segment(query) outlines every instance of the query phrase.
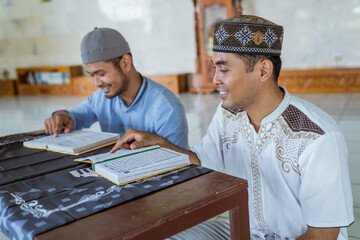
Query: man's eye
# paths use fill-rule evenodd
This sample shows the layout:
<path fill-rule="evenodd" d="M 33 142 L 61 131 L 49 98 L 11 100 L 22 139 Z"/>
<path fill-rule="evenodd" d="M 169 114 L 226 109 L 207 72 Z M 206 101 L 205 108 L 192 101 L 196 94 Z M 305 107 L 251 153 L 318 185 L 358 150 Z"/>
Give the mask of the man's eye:
<path fill-rule="evenodd" d="M 228 70 L 220 70 L 220 72 L 224 73 L 228 72 Z"/>

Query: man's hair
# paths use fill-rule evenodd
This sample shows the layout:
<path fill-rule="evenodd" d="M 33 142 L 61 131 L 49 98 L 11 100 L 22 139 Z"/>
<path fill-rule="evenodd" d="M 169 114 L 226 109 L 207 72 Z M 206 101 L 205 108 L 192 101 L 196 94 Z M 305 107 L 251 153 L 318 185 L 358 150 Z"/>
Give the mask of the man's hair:
<path fill-rule="evenodd" d="M 271 61 L 273 65 L 273 73 L 272 73 L 276 83 L 278 82 L 278 78 L 280 73 L 282 63 L 281 58 L 280 56 L 273 56 L 257 55 L 241 54 L 235 53 L 236 56 L 243 60 L 246 64 L 246 70 L 247 72 L 251 72 L 254 71 L 254 67 L 255 65 L 258 61 L 267 59 Z"/>
<path fill-rule="evenodd" d="M 112 63 L 115 68 L 119 73 L 123 73 L 123 71 L 122 71 L 120 66 L 119 63 L 121 60 L 123 56 L 122 54 L 122 56 L 110 59 L 105 61 L 107 63 Z M 131 53 L 127 53 L 131 56 L 132 58 L 132 54 Z"/>

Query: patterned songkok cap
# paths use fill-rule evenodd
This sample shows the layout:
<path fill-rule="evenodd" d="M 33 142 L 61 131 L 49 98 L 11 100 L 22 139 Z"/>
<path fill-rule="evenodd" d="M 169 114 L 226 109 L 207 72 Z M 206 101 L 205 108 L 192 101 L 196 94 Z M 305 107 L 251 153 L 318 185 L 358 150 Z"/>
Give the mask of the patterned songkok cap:
<path fill-rule="evenodd" d="M 243 53 L 248 54 L 265 55 L 280 56 L 281 52 L 283 36 L 283 27 L 260 17 L 249 15 L 241 15 L 218 21 L 215 26 L 214 33 L 214 39 L 213 52 Z"/>

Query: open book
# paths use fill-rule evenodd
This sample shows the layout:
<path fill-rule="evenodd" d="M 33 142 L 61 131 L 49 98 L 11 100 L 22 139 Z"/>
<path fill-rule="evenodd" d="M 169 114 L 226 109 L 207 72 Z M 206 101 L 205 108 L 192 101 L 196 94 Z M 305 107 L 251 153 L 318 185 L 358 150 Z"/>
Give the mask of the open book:
<path fill-rule="evenodd" d="M 93 171 L 97 174 L 117 185 L 123 185 L 135 181 L 146 178 L 186 166 L 190 164 L 188 156 L 156 145 L 156 146 L 147 147 L 134 150 L 127 150 L 123 149 L 119 150 L 114 153 L 105 153 L 82 158 L 75 159 L 74 161 L 91 163 Z"/>
<path fill-rule="evenodd" d="M 39 138 L 24 142 L 22 146 L 31 148 L 44 149 L 57 152 L 75 155 L 77 155 L 97 149 L 114 143 L 120 138 L 119 134 L 114 133 L 102 132 L 84 131 L 74 130 L 69 133 L 65 134 L 59 134 L 58 138 L 51 135 Z"/>

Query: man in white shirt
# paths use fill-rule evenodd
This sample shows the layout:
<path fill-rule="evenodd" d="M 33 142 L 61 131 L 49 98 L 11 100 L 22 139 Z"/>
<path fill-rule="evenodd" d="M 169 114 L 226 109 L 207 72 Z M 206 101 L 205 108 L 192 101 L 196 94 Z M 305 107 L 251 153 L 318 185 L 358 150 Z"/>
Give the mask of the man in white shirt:
<path fill-rule="evenodd" d="M 354 220 L 351 186 L 347 162 L 347 149 L 344 138 L 334 120 L 326 113 L 312 104 L 289 94 L 286 89 L 278 85 L 277 81 L 281 67 L 280 57 L 283 35 L 283 27 L 260 17 L 248 15 L 242 15 L 216 22 L 214 33 L 214 41 L 212 61 L 216 68 L 214 79 L 222 101 L 217 110 L 206 134 L 199 146 L 195 146 L 189 151 L 178 148 L 157 135 L 133 130 L 128 131 L 118 142 L 111 151 L 121 148 L 136 148 L 157 144 L 189 155 L 192 163 L 199 164 L 212 169 L 248 180 L 250 231 L 252 239 L 347 239 L 347 228 Z M 229 239 L 229 225 L 225 223 L 207 222 L 176 235 L 171 239 Z"/>

